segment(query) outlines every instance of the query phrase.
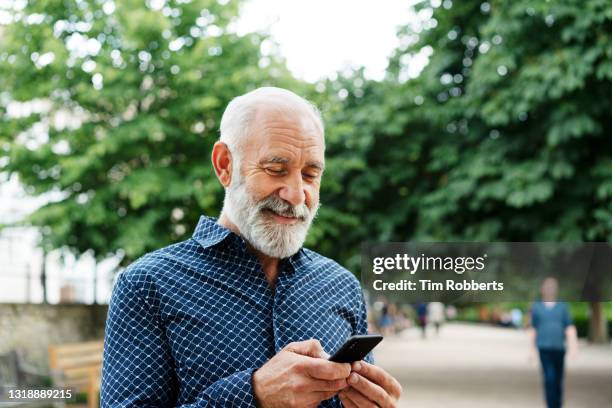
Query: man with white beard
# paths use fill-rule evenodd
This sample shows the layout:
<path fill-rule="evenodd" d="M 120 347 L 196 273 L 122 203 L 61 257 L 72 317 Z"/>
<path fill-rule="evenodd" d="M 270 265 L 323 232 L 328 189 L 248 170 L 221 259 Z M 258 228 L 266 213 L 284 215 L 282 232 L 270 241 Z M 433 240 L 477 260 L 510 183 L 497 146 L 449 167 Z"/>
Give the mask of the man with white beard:
<path fill-rule="evenodd" d="M 212 152 L 212 163 L 217 177 L 225 189 L 224 205 L 219 220 L 202 215 L 191 239 L 145 254 L 121 273 L 113 290 L 106 327 L 100 404 L 104 407 L 225 407 L 229 406 L 246 407 L 395 407 L 401 392 L 400 384 L 384 370 L 374 365 L 371 355 L 353 364 L 332 363 L 326 358 L 351 335 L 367 333 L 367 315 L 361 288 L 353 275 L 334 261 L 302 247 L 308 231 L 319 207 L 319 188 L 324 168 L 324 130 L 320 114 L 308 101 L 285 89 L 263 87 L 236 98 L 225 109 L 220 128 L 221 135 Z"/>

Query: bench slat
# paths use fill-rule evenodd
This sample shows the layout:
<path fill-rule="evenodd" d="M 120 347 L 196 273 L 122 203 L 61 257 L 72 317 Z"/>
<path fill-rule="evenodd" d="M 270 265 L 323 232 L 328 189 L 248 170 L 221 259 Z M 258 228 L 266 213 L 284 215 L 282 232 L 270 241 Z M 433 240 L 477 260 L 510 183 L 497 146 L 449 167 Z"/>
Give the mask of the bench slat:
<path fill-rule="evenodd" d="M 75 343 L 56 345 L 52 346 L 59 355 L 69 355 L 73 354 L 84 353 L 99 352 L 103 350 L 103 341 L 90 341 L 92 342 Z"/>
<path fill-rule="evenodd" d="M 53 371 L 61 374 L 62 381 L 64 385 L 83 390 L 87 392 L 88 396 L 88 407 L 96 407 L 98 403 L 97 399 L 100 388 L 102 360 L 103 356 L 103 340 L 86 342 L 57 345 L 52 345 L 48 347 L 49 359 L 49 366 Z"/>
<path fill-rule="evenodd" d="M 54 369 L 62 369 L 81 366 L 86 365 L 92 365 L 96 364 L 100 365 L 102 362 L 102 355 L 101 354 L 97 355 L 78 355 L 69 357 L 59 358 L 57 360 Z"/>

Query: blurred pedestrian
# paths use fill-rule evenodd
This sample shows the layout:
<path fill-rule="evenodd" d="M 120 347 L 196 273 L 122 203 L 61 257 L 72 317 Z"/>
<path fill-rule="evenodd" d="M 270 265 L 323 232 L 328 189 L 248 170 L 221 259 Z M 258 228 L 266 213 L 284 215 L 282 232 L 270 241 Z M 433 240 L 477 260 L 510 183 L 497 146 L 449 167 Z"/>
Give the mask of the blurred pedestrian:
<path fill-rule="evenodd" d="M 541 287 L 542 301 L 534 303 L 531 309 L 531 318 L 529 332 L 531 343 L 531 358 L 535 358 L 536 350 L 539 354 L 542 369 L 544 390 L 546 403 L 548 408 L 558 408 L 562 407 L 563 395 L 564 363 L 567 345 L 568 353 L 571 357 L 577 353 L 577 338 L 576 329 L 573 324 L 568 305 L 564 302 L 557 302 L 558 282 L 554 277 L 548 277 L 543 282 Z"/>
<path fill-rule="evenodd" d="M 511 313 L 511 317 L 512 325 L 516 328 L 521 328 L 523 325 L 523 312 L 518 308 L 513 308 L 510 313 Z"/>
<path fill-rule="evenodd" d="M 454 320 L 457 316 L 457 309 L 456 307 L 452 305 L 448 305 L 446 308 L 446 316 L 447 320 Z"/>
<path fill-rule="evenodd" d="M 426 328 L 427 322 L 428 306 L 426 302 L 420 302 L 417 306 L 416 310 L 417 314 L 417 322 L 421 330 L 421 332 L 422 338 L 426 338 Z"/>
<path fill-rule="evenodd" d="M 445 320 L 445 305 L 441 302 L 431 302 L 428 306 L 428 313 L 427 317 L 428 321 L 434 325 L 436 333 L 439 337 L 440 328 Z"/>
<path fill-rule="evenodd" d="M 390 307 L 389 302 L 385 301 L 381 309 L 381 313 L 379 321 L 379 325 L 380 331 L 383 336 L 388 336 L 394 332 L 393 327 L 393 321 L 392 316 L 390 312 Z"/>

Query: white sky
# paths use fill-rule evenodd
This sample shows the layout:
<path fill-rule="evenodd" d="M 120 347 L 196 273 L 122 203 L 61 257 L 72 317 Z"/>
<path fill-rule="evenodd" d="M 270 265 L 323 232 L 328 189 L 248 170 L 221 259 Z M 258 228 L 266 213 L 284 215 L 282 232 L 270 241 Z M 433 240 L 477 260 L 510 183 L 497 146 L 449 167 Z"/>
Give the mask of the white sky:
<path fill-rule="evenodd" d="M 387 58 L 398 45 L 396 30 L 401 24 L 414 23 L 419 19 L 410 9 L 415 0 L 326 0 L 297 1 L 293 0 L 248 0 L 243 6 L 236 30 L 240 33 L 256 31 L 268 31 L 280 48 L 280 52 L 287 60 L 288 67 L 297 78 L 313 82 L 324 77 L 333 76 L 335 72 L 349 67 L 365 66 L 368 78 L 382 79 L 387 63 Z M 0 282 L 0 301 L 24 301 L 28 292 L 34 301 L 40 301 L 41 295 L 38 275 L 42 258 L 40 249 L 35 247 L 36 231 L 16 231 L 0 234 Z M 8 182 L 0 181 L 0 222 L 14 221 L 31 212 L 50 198 L 28 198 L 21 189 L 17 180 L 13 178 Z M 81 282 L 92 279 L 93 261 L 88 255 L 77 260 L 69 256 L 64 265 L 60 264 L 57 253 L 51 256 L 47 266 L 50 277 L 82 286 Z M 115 260 L 109 260 L 98 267 L 100 283 L 97 297 L 102 301 L 106 301 L 110 295 L 110 272 L 115 265 Z M 79 296 L 83 301 L 90 302 L 92 295 L 88 283 L 84 283 Z M 56 302 L 59 296 L 58 285 L 54 284 L 50 288 L 50 301 Z M 29 288 L 21 277 L 29 270 L 32 276 Z M 423 61 L 415 62 L 416 67 L 423 65 Z"/>
<path fill-rule="evenodd" d="M 387 58 L 398 45 L 395 29 L 417 18 L 410 7 L 414 0 L 311 0 L 307 1 L 285 0 L 250 0 L 243 5 L 238 32 L 245 32 L 267 30 L 279 44 L 281 53 L 287 60 L 288 68 L 299 78 L 312 82 L 329 75 L 348 66 L 366 66 L 366 75 L 374 79 L 382 79 L 387 63 Z"/>

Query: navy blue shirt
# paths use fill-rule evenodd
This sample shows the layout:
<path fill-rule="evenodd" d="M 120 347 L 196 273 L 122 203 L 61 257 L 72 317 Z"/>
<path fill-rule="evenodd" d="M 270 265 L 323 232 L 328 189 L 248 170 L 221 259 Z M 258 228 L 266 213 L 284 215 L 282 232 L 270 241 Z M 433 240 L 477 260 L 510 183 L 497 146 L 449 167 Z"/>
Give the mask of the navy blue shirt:
<path fill-rule="evenodd" d="M 251 376 L 254 370 L 260 367 L 290 342 L 314 338 L 319 340 L 326 351 L 331 354 L 351 335 L 367 333 L 366 309 L 359 282 L 351 273 L 334 261 L 302 247 L 295 255 L 281 260 L 275 290 L 270 288 L 258 259 L 248 250 L 243 239 L 209 217 L 201 216 L 192 238 L 147 254 L 135 261 L 119 275 L 111 296 L 105 331 L 101 392 L 101 407 L 203 407 L 254 406 Z M 342 407 L 337 396 L 323 402 L 320 407 Z M 372 362 L 371 353 L 365 360 Z"/>
<path fill-rule="evenodd" d="M 542 302 L 537 302 L 533 304 L 531 311 L 531 325 L 536 331 L 536 344 L 539 349 L 546 349 L 565 350 L 565 329 L 572 324 L 572 320 L 567 303 L 563 302 L 556 302 L 552 307 L 548 307 Z"/>

